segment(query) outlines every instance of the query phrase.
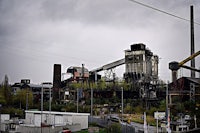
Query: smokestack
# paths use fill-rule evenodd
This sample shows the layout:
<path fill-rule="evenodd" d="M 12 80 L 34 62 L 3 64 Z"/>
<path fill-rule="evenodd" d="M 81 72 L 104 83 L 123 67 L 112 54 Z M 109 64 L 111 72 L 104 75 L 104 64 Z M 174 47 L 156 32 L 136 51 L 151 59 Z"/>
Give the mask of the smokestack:
<path fill-rule="evenodd" d="M 58 100 L 60 100 L 60 95 L 61 81 L 61 64 L 54 64 L 53 79 L 53 101 Z"/>

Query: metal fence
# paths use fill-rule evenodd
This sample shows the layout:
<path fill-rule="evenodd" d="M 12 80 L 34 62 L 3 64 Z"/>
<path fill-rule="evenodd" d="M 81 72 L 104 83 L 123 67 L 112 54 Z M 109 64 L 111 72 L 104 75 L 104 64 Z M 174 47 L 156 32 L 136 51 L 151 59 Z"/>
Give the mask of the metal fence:
<path fill-rule="evenodd" d="M 126 125 L 121 125 L 122 127 L 122 133 L 135 133 L 135 128 L 132 126 L 128 124 L 124 124 Z"/>
<path fill-rule="evenodd" d="M 94 123 L 101 127 L 107 128 L 106 127 L 108 126 L 108 122 L 109 122 L 107 118 L 101 119 L 103 118 L 93 117 L 89 116 L 89 121 L 88 119 L 89 123 Z"/>
<path fill-rule="evenodd" d="M 109 121 L 109 119 L 105 117 L 106 118 L 93 117 L 89 117 L 89 123 L 94 123 L 101 127 L 108 128 L 110 128 L 108 127 L 114 123 L 114 122 Z M 122 124 L 118 123 L 121 125 L 121 129 L 122 133 L 135 133 L 135 128 L 133 126 L 126 123 Z"/>

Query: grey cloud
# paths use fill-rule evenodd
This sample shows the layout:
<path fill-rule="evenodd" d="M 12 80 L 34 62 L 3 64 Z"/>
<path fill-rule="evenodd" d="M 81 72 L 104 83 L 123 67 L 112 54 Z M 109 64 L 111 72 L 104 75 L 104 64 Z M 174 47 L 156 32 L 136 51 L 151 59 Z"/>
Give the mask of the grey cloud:
<path fill-rule="evenodd" d="M 162 77 L 166 76 L 168 71 L 168 62 L 174 60 L 180 61 L 189 55 L 189 23 L 142 6 L 126 0 L 41 0 L 37 1 L 31 0 L 0 0 L 0 63 L 0 78 L 7 73 L 12 77 L 14 81 L 21 80 L 18 78 L 24 78 L 26 74 L 36 82 L 47 80 L 51 80 L 52 69 L 53 63 L 61 63 L 66 66 L 75 65 L 80 65 L 85 62 L 87 66 L 92 69 L 123 57 L 123 50 L 128 49 L 130 44 L 139 42 L 146 43 L 150 49 L 162 58 L 161 63 Z M 161 0 L 137 0 L 139 1 L 179 16 L 185 17 L 189 17 L 189 8 L 190 2 L 181 0 L 169 0 L 165 1 Z M 198 21 L 200 18 L 198 13 L 200 2 L 194 0 L 195 8 L 195 17 Z M 195 41 L 199 43 L 199 26 L 195 26 Z M 38 66 L 40 66 L 44 74 L 36 73 Z M 199 45 L 196 43 L 196 49 L 199 50 Z M 6 53 L 10 55 L 5 58 Z M 12 69 L 13 65 L 17 69 Z"/>
<path fill-rule="evenodd" d="M 142 9 L 144 8 L 136 8 L 137 6 L 134 7 L 131 2 L 127 1 L 115 0 L 117 1 L 110 1 L 100 0 L 102 1 L 96 0 L 83 0 L 85 1 L 79 0 L 70 0 L 66 1 L 59 1 L 61 2 L 53 1 L 47 1 L 42 4 L 42 8 L 44 9 L 44 13 L 43 15 L 47 17 L 47 19 L 54 21 L 57 21 L 65 19 L 71 21 L 76 21 L 87 24 L 92 24 L 96 25 L 97 24 L 106 25 L 110 25 L 114 26 L 120 24 L 124 24 L 125 26 L 134 24 L 134 22 L 138 23 L 142 23 L 145 21 L 138 19 L 138 18 L 142 16 L 149 16 L 144 19 L 150 19 L 151 13 L 150 14 L 148 10 L 146 11 Z"/>
<path fill-rule="evenodd" d="M 159 18 L 156 17 L 162 17 L 164 14 L 157 13 L 157 12 L 137 4 L 130 1 L 118 0 L 113 1 L 111 0 L 100 0 L 102 1 L 96 0 L 59 0 L 59 2 L 55 0 L 32 1 L 31 0 L 25 1 L 17 1 L 7 2 L 3 1 L 1 5 L 1 10 L 3 11 L 2 16 L 7 18 L 6 22 L 14 20 L 12 24 L 17 27 L 21 27 L 20 23 L 24 26 L 34 23 L 40 23 L 43 21 L 61 21 L 65 20 L 72 21 L 76 21 L 84 24 L 91 25 L 91 24 L 96 25 L 96 24 L 114 26 L 119 27 L 117 26 L 127 27 L 127 26 L 131 27 L 135 27 L 135 25 L 144 26 L 149 24 L 147 23 L 153 24 L 158 21 L 151 21 Z M 177 1 L 176 2 L 172 1 L 167 2 L 165 1 L 159 2 L 152 1 L 145 1 L 144 3 L 155 5 L 159 8 L 163 6 L 168 7 L 168 11 L 177 9 L 188 3 L 187 2 Z"/>

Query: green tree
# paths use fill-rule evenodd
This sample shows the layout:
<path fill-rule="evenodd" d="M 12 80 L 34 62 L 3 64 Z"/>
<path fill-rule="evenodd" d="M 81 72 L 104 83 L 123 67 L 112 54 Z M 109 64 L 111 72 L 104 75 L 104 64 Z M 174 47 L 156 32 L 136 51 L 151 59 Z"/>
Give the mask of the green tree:
<path fill-rule="evenodd" d="M 32 91 L 31 91 L 27 89 L 23 89 L 18 91 L 17 92 L 14 98 L 15 100 L 15 104 L 18 104 L 18 107 L 21 108 L 25 109 L 27 104 L 29 108 L 32 106 L 33 106 L 33 95 Z M 27 102 L 28 100 L 28 104 Z"/>
<path fill-rule="evenodd" d="M 124 109 L 124 113 L 132 113 L 133 109 L 133 107 L 129 104 L 127 104 Z"/>
<path fill-rule="evenodd" d="M 75 83 L 71 83 L 69 86 L 74 89 L 81 88 L 81 83 L 79 83 L 73 82 Z"/>
<path fill-rule="evenodd" d="M 16 117 L 16 116 L 20 118 L 23 118 L 23 110 L 17 109 L 13 107 L 4 107 L 3 109 L 2 107 L 1 113 L 8 114 L 10 114 L 11 117 Z"/>
<path fill-rule="evenodd" d="M 0 101 L 2 105 L 8 105 L 8 106 L 12 105 L 13 99 L 13 98 L 10 85 L 9 86 L 9 81 L 7 76 L 6 74 L 0 90 Z"/>
<path fill-rule="evenodd" d="M 105 80 L 101 79 L 102 80 L 98 81 L 97 86 L 98 84 L 98 89 L 105 89 L 106 88 L 106 84 Z"/>
<path fill-rule="evenodd" d="M 0 103 L 1 105 L 5 105 L 6 103 L 6 101 L 3 95 L 1 93 L 0 95 Z"/>
<path fill-rule="evenodd" d="M 130 83 L 125 82 L 127 81 L 122 81 L 122 83 L 120 83 L 120 89 L 122 86 L 124 90 L 130 90 L 131 86 Z"/>
<path fill-rule="evenodd" d="M 166 111 L 166 100 L 162 100 L 161 102 L 160 100 L 159 111 Z"/>

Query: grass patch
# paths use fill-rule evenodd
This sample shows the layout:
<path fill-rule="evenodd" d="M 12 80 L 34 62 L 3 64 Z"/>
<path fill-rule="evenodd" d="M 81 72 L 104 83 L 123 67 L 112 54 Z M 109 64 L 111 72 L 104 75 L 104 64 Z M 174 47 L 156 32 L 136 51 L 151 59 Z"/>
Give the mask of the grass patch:
<path fill-rule="evenodd" d="M 135 113 L 137 114 L 129 114 L 131 115 L 127 116 L 127 119 L 130 119 L 131 122 L 134 122 L 142 124 L 144 123 L 143 116 L 143 114 Z M 150 125 L 155 126 L 156 125 L 156 121 L 153 116 L 147 115 L 147 123 Z"/>

